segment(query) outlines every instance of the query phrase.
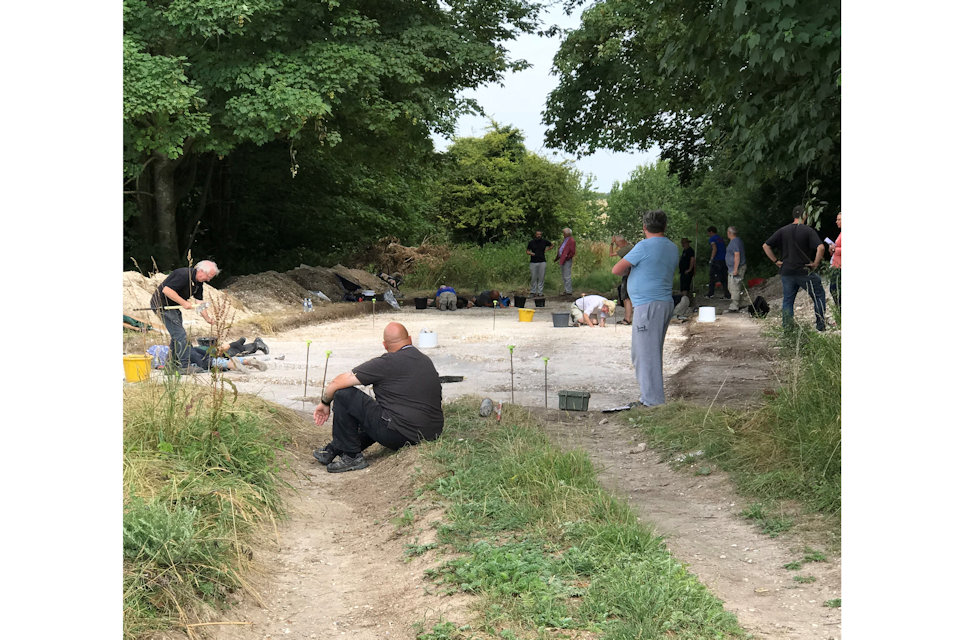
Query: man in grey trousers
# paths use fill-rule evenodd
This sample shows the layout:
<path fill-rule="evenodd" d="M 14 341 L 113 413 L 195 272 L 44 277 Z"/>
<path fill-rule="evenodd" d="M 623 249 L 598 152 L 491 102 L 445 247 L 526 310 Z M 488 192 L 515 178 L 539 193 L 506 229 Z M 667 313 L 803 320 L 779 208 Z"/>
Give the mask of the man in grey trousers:
<path fill-rule="evenodd" d="M 619 276 L 627 275 L 627 290 L 634 308 L 632 329 L 631 356 L 641 393 L 639 402 L 630 404 L 637 406 L 657 406 L 665 403 L 662 360 L 664 340 L 674 308 L 672 293 L 673 278 L 679 262 L 679 250 L 676 245 L 665 237 L 667 218 L 665 211 L 655 210 L 643 214 L 643 228 L 645 239 L 637 243 L 631 251 L 613 267 L 612 273 Z"/>
<path fill-rule="evenodd" d="M 747 265 L 744 242 L 738 235 L 736 227 L 730 225 L 727 229 L 728 244 L 726 248 L 725 258 L 728 274 L 728 287 L 731 297 L 731 301 L 727 311 L 734 312 L 739 312 L 741 294 L 744 290 L 744 281 Z"/>

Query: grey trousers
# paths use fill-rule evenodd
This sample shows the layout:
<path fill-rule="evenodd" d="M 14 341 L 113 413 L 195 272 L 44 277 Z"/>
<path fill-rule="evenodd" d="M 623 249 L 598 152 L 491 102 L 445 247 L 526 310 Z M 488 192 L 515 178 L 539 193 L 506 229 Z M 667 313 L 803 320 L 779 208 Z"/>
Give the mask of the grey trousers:
<path fill-rule="evenodd" d="M 537 262 L 539 263 L 530 262 L 530 269 L 531 276 L 530 293 L 532 295 L 542 295 L 543 290 L 546 266 L 546 262 Z"/>
<path fill-rule="evenodd" d="M 561 271 L 565 294 L 573 294 L 572 279 L 572 260 L 568 260 L 561 265 Z"/>
<path fill-rule="evenodd" d="M 673 301 L 662 301 L 658 300 L 634 307 L 632 327 L 631 356 L 641 393 L 640 400 L 644 405 L 651 406 L 665 404 L 662 361 L 664 340 L 674 308 Z"/>
<path fill-rule="evenodd" d="M 739 309 L 741 296 L 744 292 L 744 288 L 743 284 L 745 276 L 745 266 L 740 266 L 738 270 L 738 275 L 734 276 L 728 270 L 727 282 L 731 297 L 731 301 L 727 310 L 734 311 Z"/>

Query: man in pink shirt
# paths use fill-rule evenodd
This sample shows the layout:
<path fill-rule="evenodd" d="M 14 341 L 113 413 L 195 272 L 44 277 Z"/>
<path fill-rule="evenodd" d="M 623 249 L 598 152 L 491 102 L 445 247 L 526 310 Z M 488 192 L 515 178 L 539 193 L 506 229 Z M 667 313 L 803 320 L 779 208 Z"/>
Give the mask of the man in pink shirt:
<path fill-rule="evenodd" d="M 572 262 L 576 252 L 576 243 L 572 236 L 572 230 L 569 228 L 563 228 L 563 235 L 564 238 L 559 248 L 555 262 L 559 262 L 564 288 L 564 292 L 567 297 L 573 294 L 572 280 Z"/>
<path fill-rule="evenodd" d="M 829 251 L 832 257 L 830 263 L 834 270 L 831 274 L 829 288 L 832 297 L 837 307 L 841 307 L 841 241 L 842 231 L 837 237 L 836 243 L 829 245 Z M 837 227 L 841 228 L 841 215 L 839 212 L 836 218 Z"/>

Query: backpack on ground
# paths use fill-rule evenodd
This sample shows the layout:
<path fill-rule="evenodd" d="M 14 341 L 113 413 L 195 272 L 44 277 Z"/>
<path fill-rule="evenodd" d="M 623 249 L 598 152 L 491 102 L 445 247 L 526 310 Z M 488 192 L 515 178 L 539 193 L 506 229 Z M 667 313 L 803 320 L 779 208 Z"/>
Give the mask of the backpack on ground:
<path fill-rule="evenodd" d="M 770 310 L 769 304 L 767 302 L 763 297 L 758 295 L 750 306 L 749 309 L 749 314 L 752 316 L 761 318 L 766 317 Z"/>

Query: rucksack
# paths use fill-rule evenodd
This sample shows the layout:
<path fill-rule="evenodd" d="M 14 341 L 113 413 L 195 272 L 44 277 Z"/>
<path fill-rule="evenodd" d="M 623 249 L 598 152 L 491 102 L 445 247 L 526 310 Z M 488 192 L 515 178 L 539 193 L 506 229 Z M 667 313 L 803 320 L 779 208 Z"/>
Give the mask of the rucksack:
<path fill-rule="evenodd" d="M 769 305 L 763 297 L 758 295 L 748 309 L 751 316 L 763 318 L 769 313 L 770 309 Z"/>

